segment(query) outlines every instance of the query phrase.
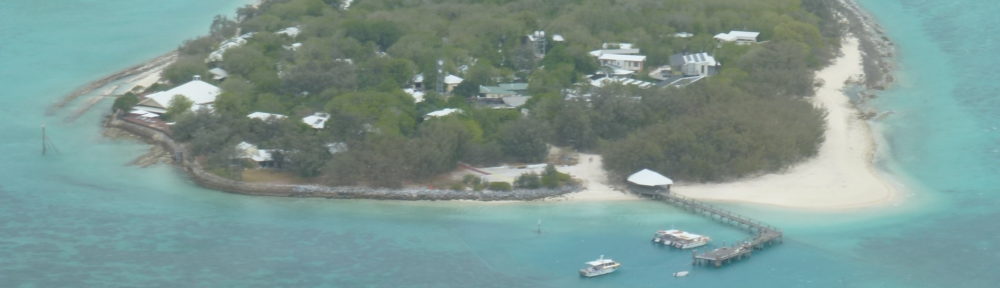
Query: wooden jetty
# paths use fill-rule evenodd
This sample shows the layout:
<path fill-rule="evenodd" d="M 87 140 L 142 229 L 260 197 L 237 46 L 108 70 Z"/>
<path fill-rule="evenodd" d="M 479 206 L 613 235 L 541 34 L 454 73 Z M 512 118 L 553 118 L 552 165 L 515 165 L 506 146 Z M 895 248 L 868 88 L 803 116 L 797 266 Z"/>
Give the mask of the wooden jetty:
<path fill-rule="evenodd" d="M 719 267 L 728 263 L 750 257 L 755 250 L 761 250 L 782 242 L 783 234 L 779 229 L 763 223 L 699 201 L 666 192 L 650 194 L 654 199 L 660 200 L 697 214 L 703 215 L 723 223 L 735 226 L 750 232 L 753 236 L 743 241 L 700 254 L 696 251 L 692 251 L 692 265 L 712 265 Z"/>

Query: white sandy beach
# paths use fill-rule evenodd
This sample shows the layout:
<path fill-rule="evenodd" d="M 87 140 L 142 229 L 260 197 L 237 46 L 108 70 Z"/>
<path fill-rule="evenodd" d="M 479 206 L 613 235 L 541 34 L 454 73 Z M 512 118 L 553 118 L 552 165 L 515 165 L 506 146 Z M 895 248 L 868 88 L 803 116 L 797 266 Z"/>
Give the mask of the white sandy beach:
<path fill-rule="evenodd" d="M 846 81 L 863 73 L 861 52 L 856 37 L 847 37 L 843 44 L 842 55 L 830 66 L 818 72 L 817 77 L 825 83 L 817 92 L 813 100 L 816 105 L 823 107 L 828 111 L 826 139 L 816 157 L 793 167 L 782 173 L 770 174 L 733 182 L 716 184 L 696 184 L 676 183 L 671 191 L 684 196 L 713 201 L 749 203 L 815 210 L 832 210 L 856 208 L 889 204 L 898 199 L 899 190 L 873 166 L 876 146 L 871 129 L 867 123 L 857 118 L 857 110 L 849 103 L 849 99 L 842 91 Z M 559 168 L 579 179 L 586 179 L 584 191 L 557 198 L 576 201 L 613 200 L 639 199 L 608 187 L 606 173 L 600 168 L 600 157 L 595 155 L 581 155 L 579 165 Z M 586 161 L 587 157 L 594 157 L 593 162 Z"/>

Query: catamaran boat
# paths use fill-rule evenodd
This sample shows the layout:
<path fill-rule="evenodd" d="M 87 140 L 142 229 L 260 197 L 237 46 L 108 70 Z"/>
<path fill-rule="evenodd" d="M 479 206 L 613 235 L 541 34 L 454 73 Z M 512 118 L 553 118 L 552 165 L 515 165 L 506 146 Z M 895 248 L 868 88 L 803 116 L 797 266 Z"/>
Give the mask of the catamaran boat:
<path fill-rule="evenodd" d="M 706 244 L 712 240 L 706 236 L 691 233 L 675 229 L 668 230 L 663 230 L 656 232 L 652 241 L 658 243 L 681 249 L 690 249 L 706 245 Z"/>
<path fill-rule="evenodd" d="M 605 259 L 602 254 L 599 259 L 592 261 L 586 262 L 587 267 L 584 268 L 579 271 L 581 276 L 588 277 L 593 277 L 602 275 L 610 273 L 616 271 L 622 264 L 611 259 Z"/>

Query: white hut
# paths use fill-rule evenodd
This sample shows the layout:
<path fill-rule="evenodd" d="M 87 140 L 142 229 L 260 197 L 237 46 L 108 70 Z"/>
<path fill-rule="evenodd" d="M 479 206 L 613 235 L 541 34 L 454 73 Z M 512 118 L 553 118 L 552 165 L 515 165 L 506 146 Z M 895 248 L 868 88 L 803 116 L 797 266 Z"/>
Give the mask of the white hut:
<path fill-rule="evenodd" d="M 661 192 L 669 192 L 670 188 L 673 183 L 671 179 L 656 172 L 648 169 L 644 169 L 629 176 L 627 180 L 634 190 L 642 194 L 652 194 Z"/>

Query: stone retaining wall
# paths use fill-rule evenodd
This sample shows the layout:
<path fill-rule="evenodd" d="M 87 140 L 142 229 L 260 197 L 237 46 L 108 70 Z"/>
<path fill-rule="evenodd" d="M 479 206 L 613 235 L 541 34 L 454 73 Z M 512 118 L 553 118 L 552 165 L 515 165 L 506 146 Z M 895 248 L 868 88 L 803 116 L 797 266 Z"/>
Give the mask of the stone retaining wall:
<path fill-rule="evenodd" d="M 121 119 L 113 114 L 105 124 L 110 127 L 115 127 L 136 135 L 153 144 L 160 145 L 173 154 L 175 162 L 187 172 L 197 184 L 204 187 L 227 192 L 247 195 L 289 197 L 311 197 L 353 199 L 399 200 L 467 200 L 490 201 L 513 200 L 534 200 L 556 196 L 578 191 L 581 187 L 574 185 L 563 186 L 556 189 L 519 189 L 511 191 L 468 191 L 416 188 L 390 189 L 353 186 L 341 187 L 314 185 L 282 184 L 252 183 L 229 179 L 207 172 L 196 161 L 190 160 L 183 145 L 175 142 L 165 132 Z"/>

